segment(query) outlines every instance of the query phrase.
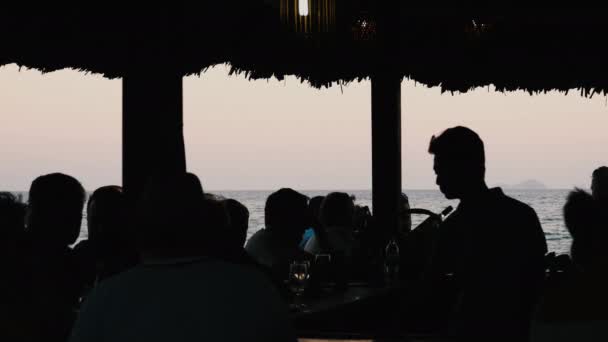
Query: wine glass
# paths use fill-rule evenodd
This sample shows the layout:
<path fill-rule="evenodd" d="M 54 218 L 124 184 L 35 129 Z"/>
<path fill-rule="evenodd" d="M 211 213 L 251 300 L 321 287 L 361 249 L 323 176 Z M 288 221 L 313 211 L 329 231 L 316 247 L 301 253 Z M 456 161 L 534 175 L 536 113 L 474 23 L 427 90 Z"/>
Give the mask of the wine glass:
<path fill-rule="evenodd" d="M 318 280 L 314 282 L 320 285 L 323 281 L 327 281 L 329 280 L 331 264 L 332 259 L 330 254 L 316 254 L 314 262 L 313 277 Z"/>
<path fill-rule="evenodd" d="M 315 264 L 326 265 L 330 263 L 331 261 L 331 254 L 316 254 L 315 257 Z"/>
<path fill-rule="evenodd" d="M 290 264 L 289 273 L 289 280 L 290 290 L 295 294 L 294 304 L 295 308 L 301 308 L 304 306 L 300 303 L 300 299 L 305 290 L 308 285 L 309 280 L 310 276 L 310 263 L 307 261 L 295 261 Z"/>

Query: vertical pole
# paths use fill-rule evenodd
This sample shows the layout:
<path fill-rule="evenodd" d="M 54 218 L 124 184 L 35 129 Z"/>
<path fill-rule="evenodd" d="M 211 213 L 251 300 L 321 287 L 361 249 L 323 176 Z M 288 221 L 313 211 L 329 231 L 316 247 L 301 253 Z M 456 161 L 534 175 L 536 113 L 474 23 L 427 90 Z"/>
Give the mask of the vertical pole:
<path fill-rule="evenodd" d="M 401 174 L 401 77 L 394 73 L 380 73 L 372 77 L 372 185 L 373 192 L 372 199 L 373 213 L 381 241 L 385 241 L 397 230 L 398 224 L 399 200 L 402 187 Z"/>
<path fill-rule="evenodd" d="M 156 175 L 185 173 L 186 169 L 185 154 L 183 134 L 183 101 L 182 76 L 168 72 L 152 73 L 137 72 L 126 75 L 123 79 L 123 184 L 129 205 L 133 205 L 137 200 L 149 178 Z"/>

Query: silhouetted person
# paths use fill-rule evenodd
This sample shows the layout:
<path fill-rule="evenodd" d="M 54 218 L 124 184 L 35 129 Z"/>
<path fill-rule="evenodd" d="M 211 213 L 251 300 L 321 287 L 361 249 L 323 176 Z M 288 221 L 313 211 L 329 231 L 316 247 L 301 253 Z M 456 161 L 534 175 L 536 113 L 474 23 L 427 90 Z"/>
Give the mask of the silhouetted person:
<path fill-rule="evenodd" d="M 359 205 L 355 204 L 354 226 L 357 234 L 361 234 L 370 228 L 371 220 L 371 212 L 368 206 Z"/>
<path fill-rule="evenodd" d="M 324 196 L 315 196 L 309 200 L 309 210 L 311 225 L 304 233 L 302 240 L 300 243 L 300 248 L 304 249 L 309 240 L 314 236 L 325 235 L 319 217 L 320 209 Z"/>
<path fill-rule="evenodd" d="M 194 196 L 198 195 L 196 194 L 204 193 L 203 187 L 201 182 L 199 178 L 195 174 L 188 172 L 187 172 L 185 176 L 185 181 L 188 185 L 188 189 L 193 192 Z"/>
<path fill-rule="evenodd" d="M 138 207 L 138 242 L 144 262 L 132 269 L 104 281 L 91 292 L 82 308 L 71 337 L 71 342 L 124 341 L 296 341 L 287 313 L 287 308 L 270 282 L 257 272 L 245 267 L 207 257 L 200 248 L 200 239 L 207 236 L 199 232 L 209 229 L 208 224 L 219 220 L 208 216 L 221 212 L 213 210 L 217 203 L 210 206 L 203 194 L 193 190 L 183 177 L 176 176 L 168 179 L 159 178 L 149 183 Z M 229 222 L 226 215 L 218 222 L 224 225 Z"/>
<path fill-rule="evenodd" d="M 279 273 L 283 271 L 287 272 L 289 263 L 297 259 L 308 258 L 307 254 L 299 247 L 303 232 L 309 225 L 308 200 L 306 196 L 291 189 L 283 188 L 273 193 L 267 198 L 265 208 L 265 227 L 251 236 L 246 245 L 246 250 L 258 263 L 275 270 Z"/>
<path fill-rule="evenodd" d="M 249 211 L 243 204 L 233 199 L 216 199 L 216 196 L 206 196 L 206 206 L 215 213 L 213 216 L 216 220 L 211 221 L 206 225 L 205 229 L 209 231 L 206 235 L 214 238 L 213 244 L 207 248 L 210 252 L 209 255 L 230 262 L 246 266 L 258 267 L 257 262 L 246 252 L 244 247 L 247 236 L 249 217 Z"/>
<path fill-rule="evenodd" d="M 324 229 L 327 239 L 327 246 L 322 248 L 316 236 L 310 239 L 305 248 L 309 253 L 316 254 L 323 252 L 328 253 L 341 253 L 347 257 L 352 257 L 355 248 L 354 225 L 354 218 L 355 208 L 353 200 L 347 193 L 338 192 L 334 192 L 327 195 L 322 202 L 320 210 L 320 221 Z"/>
<path fill-rule="evenodd" d="M 368 206 L 355 205 L 354 226 L 356 238 L 358 244 L 359 250 L 357 253 L 360 258 L 362 263 L 371 265 L 374 261 L 374 258 L 378 259 L 378 252 L 383 249 L 380 242 L 381 237 L 378 233 L 374 226 L 374 219 Z"/>
<path fill-rule="evenodd" d="M 204 206 L 201 210 L 205 212 L 205 224 L 197 228 L 197 240 L 199 244 L 199 250 L 206 256 L 239 263 L 241 262 L 240 258 L 243 247 L 238 247 L 240 238 L 240 233 L 233 229 L 228 209 L 224 202 L 226 199 L 220 195 L 208 193 L 204 193 L 203 198 L 203 202 Z"/>
<path fill-rule="evenodd" d="M 229 228 L 229 233 L 232 241 L 236 247 L 243 248 L 247 239 L 247 234 L 249 223 L 249 210 L 241 203 L 233 199 L 226 199 L 223 203 L 229 216 L 230 221 Z"/>
<path fill-rule="evenodd" d="M 71 176 L 57 173 L 37 177 L 32 183 L 30 189 L 27 216 L 28 252 L 29 256 L 28 274 L 30 274 L 31 298 L 31 317 L 36 326 L 36 331 L 45 341 L 63 341 L 67 338 L 74 318 L 74 314 L 84 283 L 70 245 L 74 244 L 80 232 L 83 208 L 85 201 L 85 192 L 81 184 Z"/>
<path fill-rule="evenodd" d="M 27 206 L 23 203 L 14 195 L 8 192 L 0 192 L 0 251 L 4 250 L 15 242 L 22 239 L 25 229 L 25 215 Z"/>
<path fill-rule="evenodd" d="M 0 192 L 0 262 L 13 258 L 13 256 L 17 255 L 22 247 L 25 231 L 25 218 L 27 206 L 23 203 L 14 195 L 8 192 Z"/>
<path fill-rule="evenodd" d="M 567 203 L 564 208 L 564 217 L 566 222 L 566 226 L 573 237 L 579 232 L 589 232 L 593 226 L 600 230 L 604 228 L 597 228 L 598 224 L 602 224 L 608 221 L 608 167 L 603 166 L 594 170 L 592 174 L 591 189 L 591 195 L 582 190 L 577 189 L 569 194 Z M 553 252 L 548 254 L 546 258 L 549 269 L 554 273 L 557 271 L 566 272 L 572 267 L 572 258 L 578 259 L 580 265 L 582 260 L 587 257 L 584 254 L 592 250 L 585 245 L 589 242 L 584 237 L 574 240 L 571 250 L 571 257 L 565 254 L 557 255 Z M 575 257 L 579 252 L 582 254 Z M 595 237 L 599 237 L 596 232 Z M 583 248 L 578 248 L 578 246 L 583 246 Z"/>
<path fill-rule="evenodd" d="M 545 238 L 537 215 L 531 207 L 507 196 L 498 188 L 489 189 L 485 182 L 485 155 L 483 142 L 476 133 L 466 127 L 456 127 L 445 130 L 440 136 L 432 138 L 428 151 L 434 155 L 434 170 L 436 174 L 436 183 L 447 199 L 460 199 L 459 208 L 440 225 L 440 233 L 434 270 L 442 274 L 452 273 L 459 294 L 451 317 L 451 333 L 464 340 L 499 340 L 518 341 L 527 339 L 530 319 L 544 275 L 544 256 L 547 250 Z"/>
<path fill-rule="evenodd" d="M 592 182 L 591 187 L 592 195 L 596 201 L 601 204 L 604 208 L 608 209 L 608 167 L 602 166 L 593 171 L 592 176 Z"/>
<path fill-rule="evenodd" d="M 0 272 L 1 276 L 0 287 L 0 341 L 26 341 L 30 339 L 32 331 L 35 327 L 31 325 L 29 313 L 32 305 L 28 305 L 29 294 L 26 290 L 28 285 L 28 278 L 24 274 L 28 265 L 24 263 L 23 247 L 24 223 L 26 207 L 16 196 L 6 192 L 0 192 Z"/>
<path fill-rule="evenodd" d="M 132 235 L 127 226 L 127 218 L 125 196 L 121 186 L 104 186 L 94 191 L 88 201 L 87 208 L 87 220 L 88 238 L 80 242 L 74 249 L 75 254 L 78 258 L 86 278 L 87 287 L 91 288 L 98 282 L 108 277 L 123 271 L 135 265 L 138 259 Z"/>
<path fill-rule="evenodd" d="M 548 283 L 536 315 L 532 329 L 532 341 L 608 341 L 608 275 L 606 271 L 608 267 L 608 224 L 606 220 L 605 209 L 597 196 L 598 187 L 591 187 L 596 191 L 593 196 L 584 191 L 578 189 L 570 193 L 564 207 L 564 215 L 565 223 L 573 239 L 571 250 L 572 266 L 563 277 Z M 597 175 L 594 171 L 594 181 Z"/>
<path fill-rule="evenodd" d="M 564 218 L 565 224 L 573 239 L 570 254 L 575 267 L 580 271 L 589 270 L 595 271 L 602 268 L 601 264 L 607 261 L 608 252 L 604 249 L 608 243 L 608 224 L 602 203 L 597 196 L 595 197 L 582 190 L 577 189 L 569 194 L 564 209 Z"/>

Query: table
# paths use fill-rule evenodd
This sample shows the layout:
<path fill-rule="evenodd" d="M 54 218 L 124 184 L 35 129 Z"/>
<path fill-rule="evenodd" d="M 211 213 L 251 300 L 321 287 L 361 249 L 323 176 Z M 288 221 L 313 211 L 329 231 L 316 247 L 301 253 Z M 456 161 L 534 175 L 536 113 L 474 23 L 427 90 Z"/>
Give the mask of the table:
<path fill-rule="evenodd" d="M 363 283 L 349 283 L 344 290 L 319 291 L 314 295 L 305 296 L 298 303 L 304 304 L 302 308 L 292 306 L 291 317 L 300 337 L 315 338 L 334 338 L 360 340 L 387 334 L 392 336 L 400 329 L 395 318 L 400 301 L 398 298 L 403 290 L 401 286 L 373 286 Z"/>
<path fill-rule="evenodd" d="M 307 317 L 308 315 L 317 314 L 343 308 L 376 298 L 388 295 L 392 291 L 396 291 L 399 287 L 376 287 L 361 283 L 351 283 L 343 290 L 328 290 L 327 286 L 317 295 L 310 297 L 305 297 L 299 302 L 305 306 L 298 308 L 292 305 L 290 306 L 292 318 L 297 319 Z"/>
<path fill-rule="evenodd" d="M 416 284 L 408 283 L 395 284 L 392 286 L 376 285 L 364 283 L 350 283 L 341 291 L 326 292 L 320 291 L 315 294 L 303 297 L 301 301 L 303 308 L 292 308 L 291 315 L 299 337 L 303 340 L 320 341 L 360 341 L 389 339 L 393 341 L 444 341 L 432 326 L 423 326 L 427 321 L 421 321 L 411 317 L 420 316 L 421 312 L 411 305 L 412 296 L 416 297 L 418 292 L 415 288 Z"/>

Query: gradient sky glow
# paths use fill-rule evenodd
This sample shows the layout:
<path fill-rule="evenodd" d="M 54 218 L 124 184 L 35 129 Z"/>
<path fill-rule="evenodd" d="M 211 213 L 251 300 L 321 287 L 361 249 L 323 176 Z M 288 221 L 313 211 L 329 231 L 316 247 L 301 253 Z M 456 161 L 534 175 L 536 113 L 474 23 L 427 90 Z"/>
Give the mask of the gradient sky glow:
<path fill-rule="evenodd" d="M 198 77 L 189 77 L 184 80 L 184 117 L 188 169 L 200 176 L 206 189 L 224 190 L 267 189 L 289 186 L 298 189 L 367 189 L 371 188 L 370 82 L 321 90 L 313 89 L 292 77 L 284 81 L 249 81 L 239 76 L 228 76 L 226 67 L 219 66 Z M 485 89 L 457 95 L 441 94 L 438 88 L 430 89 L 405 80 L 402 87 L 403 119 L 403 153 L 404 187 L 411 189 L 435 189 L 432 158 L 426 151 L 430 137 L 453 125 L 465 125 L 479 132 L 486 145 L 488 182 L 512 184 L 529 179 L 538 179 L 553 188 L 588 187 L 592 170 L 598 166 L 608 164 L 607 145 L 608 109 L 605 96 L 583 99 L 576 90 L 567 95 L 556 93 L 532 96 L 522 92 L 504 94 Z M 0 69 L 0 188 L 7 190 L 27 190 L 31 181 L 40 174 L 58 171 L 74 175 L 90 190 L 105 184 L 120 184 L 121 170 L 121 81 L 67 70 L 48 74 L 7 66 Z"/>

